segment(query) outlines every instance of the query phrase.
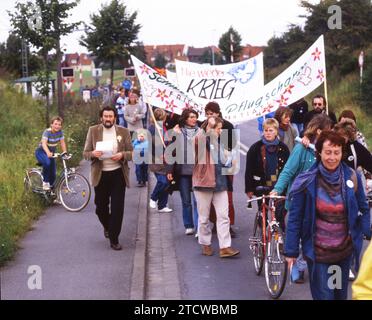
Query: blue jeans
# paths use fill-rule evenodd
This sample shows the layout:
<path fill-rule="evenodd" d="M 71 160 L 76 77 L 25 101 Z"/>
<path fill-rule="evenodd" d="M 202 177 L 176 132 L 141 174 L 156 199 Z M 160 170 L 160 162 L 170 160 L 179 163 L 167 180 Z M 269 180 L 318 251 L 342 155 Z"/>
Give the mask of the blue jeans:
<path fill-rule="evenodd" d="M 56 163 L 54 158 L 48 158 L 48 157 L 44 150 L 40 148 L 36 148 L 35 155 L 38 162 L 42 165 L 43 169 L 42 173 L 43 175 L 44 182 L 49 182 L 51 186 L 54 184 L 56 177 Z"/>
<path fill-rule="evenodd" d="M 192 175 L 181 175 L 179 179 L 179 186 L 180 194 L 182 202 L 183 222 L 185 228 L 197 228 L 198 214 L 196 200 L 194 195 L 192 192 Z M 194 210 L 192 209 L 194 205 Z"/>
<path fill-rule="evenodd" d="M 137 164 L 135 165 L 136 169 L 136 177 L 138 182 L 147 182 L 148 180 L 148 164 L 143 163 L 141 164 Z"/>
<path fill-rule="evenodd" d="M 326 263 L 320 263 L 309 261 L 308 262 L 310 285 L 312 296 L 314 300 L 347 300 L 348 285 L 349 271 L 351 263 L 351 256 L 337 263 L 330 264 Z M 335 278 L 337 275 L 333 269 L 328 274 L 328 271 L 331 266 L 339 266 L 341 269 L 340 280 L 341 288 L 339 289 L 330 288 L 328 282 L 334 283 L 330 277 Z"/>
<path fill-rule="evenodd" d="M 159 210 L 163 209 L 167 205 L 169 193 L 166 191 L 166 187 L 167 189 L 169 183 L 167 178 L 166 175 L 155 173 L 156 178 L 157 182 L 151 195 L 151 199 L 154 201 L 158 201 L 157 205 Z"/>

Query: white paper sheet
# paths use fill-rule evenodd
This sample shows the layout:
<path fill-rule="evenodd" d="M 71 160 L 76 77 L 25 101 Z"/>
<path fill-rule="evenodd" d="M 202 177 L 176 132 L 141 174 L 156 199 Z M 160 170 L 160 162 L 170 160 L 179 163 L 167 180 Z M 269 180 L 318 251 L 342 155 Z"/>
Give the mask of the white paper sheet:
<path fill-rule="evenodd" d="M 111 158 L 113 155 L 113 142 L 111 141 L 98 141 L 96 144 L 96 150 L 99 151 L 103 152 L 102 156 L 98 159 L 102 160 Z"/>

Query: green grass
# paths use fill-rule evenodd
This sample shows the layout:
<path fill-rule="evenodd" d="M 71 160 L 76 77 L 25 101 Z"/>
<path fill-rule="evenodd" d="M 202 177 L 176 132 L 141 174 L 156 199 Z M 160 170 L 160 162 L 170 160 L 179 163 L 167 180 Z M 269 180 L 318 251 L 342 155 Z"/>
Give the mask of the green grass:
<path fill-rule="evenodd" d="M 19 239 L 30 229 L 32 222 L 44 212 L 45 206 L 43 202 L 37 195 L 24 192 L 23 181 L 26 168 L 34 166 L 36 162 L 34 152 L 41 138 L 41 134 L 45 128 L 44 114 L 45 110 L 42 102 L 38 102 L 23 94 L 19 94 L 4 83 L 0 81 L 0 266 L 11 258 L 17 249 Z M 97 121 L 98 110 L 99 106 L 94 104 L 86 105 L 78 100 L 65 109 L 65 117 L 64 128 L 68 149 L 74 156 L 72 165 L 76 165 L 80 162 L 83 145 L 88 127 Z M 56 115 L 55 107 L 50 115 Z"/>
<path fill-rule="evenodd" d="M 360 89 L 359 84 L 359 79 L 358 75 L 350 75 L 338 81 L 335 79 L 329 79 L 331 80 L 328 84 L 328 96 L 330 108 L 336 113 L 337 119 L 342 110 L 349 109 L 353 111 L 356 117 L 357 121 L 357 128 L 365 135 L 370 151 L 372 147 L 372 115 L 367 113 L 365 110 L 360 107 L 359 100 Z"/>
<path fill-rule="evenodd" d="M 83 86 L 84 88 L 87 84 L 90 88 L 91 87 L 96 85 L 96 80 L 92 76 L 92 72 L 90 71 L 83 71 Z M 124 75 L 124 71 L 125 70 L 122 69 L 118 70 L 114 70 L 114 75 L 113 84 L 116 85 L 121 85 L 121 84 L 125 79 Z M 74 80 L 72 88 L 73 91 L 78 92 L 80 88 L 80 75 L 79 71 L 75 71 L 74 74 Z M 103 70 L 102 72 L 102 76 L 100 79 L 99 83 L 105 85 L 107 84 L 106 80 L 110 78 L 111 71 L 109 70 Z"/>

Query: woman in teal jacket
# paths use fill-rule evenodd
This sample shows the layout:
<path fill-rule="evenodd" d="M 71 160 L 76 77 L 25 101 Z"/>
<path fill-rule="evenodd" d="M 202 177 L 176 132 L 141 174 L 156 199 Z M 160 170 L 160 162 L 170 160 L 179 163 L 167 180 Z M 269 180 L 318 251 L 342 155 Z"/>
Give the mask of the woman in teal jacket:
<path fill-rule="evenodd" d="M 279 195 L 288 193 L 296 177 L 301 173 L 309 169 L 314 164 L 316 160 L 314 147 L 306 147 L 301 143 L 297 143 L 292 151 L 288 160 L 285 165 L 273 190 L 270 194 L 275 195 Z M 304 134 L 305 138 L 307 138 L 311 144 L 314 144 L 322 131 L 323 130 L 331 128 L 332 122 L 329 117 L 323 114 L 321 114 L 316 116 L 310 121 Z M 291 277 L 293 282 L 300 283 L 304 283 L 304 273 L 307 266 L 301 254 L 293 267 Z M 289 211 L 290 203 L 290 199 L 287 197 L 285 208 Z"/>
<path fill-rule="evenodd" d="M 314 146 L 305 147 L 302 143 L 297 143 L 293 149 L 284 167 L 274 188 L 271 193 L 273 195 L 277 195 L 286 194 L 290 189 L 295 178 L 301 173 L 309 169 L 316 161 Z M 328 116 L 322 114 L 316 116 L 310 121 L 304 134 L 305 137 L 310 141 L 310 145 L 315 143 L 322 130 L 329 129 L 331 128 L 332 124 Z M 286 209 L 289 209 L 290 200 L 286 199 Z"/>

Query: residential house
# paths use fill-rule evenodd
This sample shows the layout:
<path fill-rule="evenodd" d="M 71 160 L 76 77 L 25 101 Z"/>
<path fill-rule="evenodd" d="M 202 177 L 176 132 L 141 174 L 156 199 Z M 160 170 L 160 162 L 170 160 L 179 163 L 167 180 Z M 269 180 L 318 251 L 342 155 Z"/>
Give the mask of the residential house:
<path fill-rule="evenodd" d="M 62 63 L 62 67 L 72 67 L 76 70 L 74 71 L 79 71 L 81 66 L 82 71 L 92 71 L 95 67 L 94 61 L 93 60 L 89 55 L 85 53 L 81 53 L 80 56 L 77 52 L 72 54 L 65 54 L 64 56 L 64 60 Z"/>

